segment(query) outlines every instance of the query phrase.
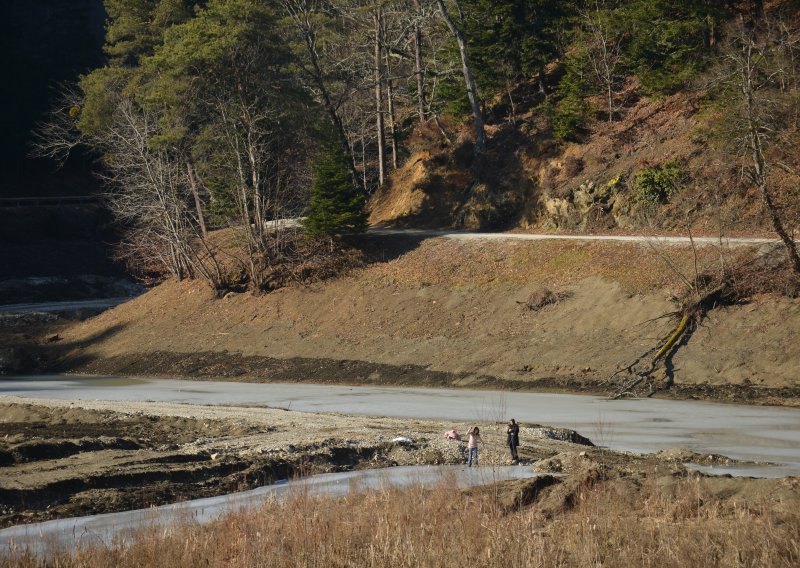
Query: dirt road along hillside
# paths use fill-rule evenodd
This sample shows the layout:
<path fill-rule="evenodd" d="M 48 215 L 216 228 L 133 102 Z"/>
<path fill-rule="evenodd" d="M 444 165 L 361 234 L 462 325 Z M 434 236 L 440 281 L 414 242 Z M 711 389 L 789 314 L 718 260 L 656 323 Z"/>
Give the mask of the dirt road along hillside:
<path fill-rule="evenodd" d="M 246 293 L 217 298 L 199 282 L 167 282 L 139 298 L 65 330 L 46 355 L 62 369 L 76 372 L 228 377 L 253 380 L 482 386 L 531 389 L 562 388 L 569 390 L 603 392 L 608 377 L 650 347 L 672 329 L 675 322 L 664 316 L 676 309 L 673 297 L 682 293 L 681 271 L 689 275 L 695 262 L 690 249 L 657 250 L 647 246 L 618 243 L 534 242 L 475 242 L 433 238 L 396 257 L 328 282 L 284 289 L 259 297 Z M 800 331 L 800 300 L 763 296 L 747 304 L 713 310 L 693 337 L 673 358 L 675 385 L 671 395 L 796 405 L 800 399 L 800 344 L 795 339 Z M 530 295 L 545 288 L 555 291 L 560 301 L 535 311 L 524 306 Z M 719 252 L 710 247 L 699 250 L 698 263 L 713 263 Z"/>

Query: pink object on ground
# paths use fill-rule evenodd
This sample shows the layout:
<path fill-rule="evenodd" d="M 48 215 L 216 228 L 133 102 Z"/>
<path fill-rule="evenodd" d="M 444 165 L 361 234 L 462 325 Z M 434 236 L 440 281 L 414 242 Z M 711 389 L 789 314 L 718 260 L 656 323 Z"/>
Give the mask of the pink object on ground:
<path fill-rule="evenodd" d="M 461 437 L 459 433 L 455 430 L 450 430 L 445 433 L 445 438 L 448 439 L 457 440 L 461 440 Z"/>

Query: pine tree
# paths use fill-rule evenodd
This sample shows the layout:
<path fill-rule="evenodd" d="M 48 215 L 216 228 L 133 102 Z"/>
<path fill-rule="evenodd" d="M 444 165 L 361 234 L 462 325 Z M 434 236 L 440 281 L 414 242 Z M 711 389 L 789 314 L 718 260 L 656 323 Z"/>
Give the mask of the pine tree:
<path fill-rule="evenodd" d="M 336 237 L 345 234 L 360 233 L 366 229 L 366 214 L 364 210 L 365 199 L 363 193 L 354 185 L 348 158 L 336 144 L 329 144 L 322 149 L 316 161 L 309 205 L 310 210 L 304 224 L 307 235 L 314 237 Z"/>

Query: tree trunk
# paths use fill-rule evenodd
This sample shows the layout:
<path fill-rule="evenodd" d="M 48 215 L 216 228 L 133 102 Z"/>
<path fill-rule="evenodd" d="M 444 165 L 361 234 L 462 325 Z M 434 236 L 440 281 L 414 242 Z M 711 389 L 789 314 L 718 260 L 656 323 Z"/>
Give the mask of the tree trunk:
<path fill-rule="evenodd" d="M 394 105 L 394 93 L 393 84 L 389 54 L 387 49 L 385 52 L 386 74 L 387 98 L 387 107 L 389 123 L 389 128 L 392 150 L 392 167 L 395 171 L 398 166 L 397 145 L 398 147 L 395 118 Z"/>
<path fill-rule="evenodd" d="M 545 69 L 544 65 L 540 63 L 539 68 L 538 79 L 537 84 L 538 82 L 538 87 L 539 93 L 547 97 L 546 89 L 545 84 Z"/>
<path fill-rule="evenodd" d="M 425 105 L 424 80 L 422 50 L 422 40 L 421 27 L 419 21 L 421 6 L 419 0 L 415 0 L 415 5 L 417 9 L 417 14 L 415 14 L 414 27 L 414 45 L 415 67 L 415 73 L 417 85 L 417 89 L 418 111 L 420 124 L 425 124 Z"/>
<path fill-rule="evenodd" d="M 707 41 L 708 47 L 712 48 L 716 46 L 717 42 L 717 36 L 716 32 L 715 21 L 713 17 L 709 14 L 706 18 L 706 20 L 708 27 L 708 37 Z"/>
<path fill-rule="evenodd" d="M 304 69 L 309 74 L 319 90 L 323 105 L 333 123 L 343 151 L 349 157 L 349 163 L 354 184 L 357 184 L 358 176 L 355 161 L 355 157 L 351 147 L 341 118 L 334 103 L 325 81 L 316 49 L 316 33 L 310 19 L 311 13 L 304 9 L 292 6 L 287 2 L 284 6 L 292 18 L 303 39 L 312 69 Z"/>
<path fill-rule="evenodd" d="M 755 20 L 760 18 L 764 16 L 764 5 L 763 0 L 754 0 L 753 5 L 753 19 Z"/>
<path fill-rule="evenodd" d="M 381 50 L 382 38 L 381 28 L 382 26 L 382 17 L 381 10 L 379 7 L 375 15 L 375 35 L 374 54 L 375 76 L 376 123 L 376 129 L 378 153 L 378 175 L 379 185 L 382 186 L 385 180 L 385 141 L 384 128 L 382 70 L 382 54 Z"/>
<path fill-rule="evenodd" d="M 800 275 L 800 254 L 798 254 L 797 246 L 795 242 L 787 232 L 784 226 L 777 208 L 772 200 L 767 183 L 766 169 L 766 165 L 763 154 L 758 133 L 751 130 L 751 147 L 753 160 L 754 164 L 755 180 L 762 197 L 762 201 L 770 217 L 773 229 L 783 243 L 792 267 L 796 274 Z"/>
<path fill-rule="evenodd" d="M 362 122 L 361 137 L 361 152 L 362 174 L 362 181 L 365 194 L 368 190 L 367 170 L 366 155 L 366 144 L 365 127 Z"/>
<path fill-rule="evenodd" d="M 746 105 L 748 135 L 753 163 L 754 173 L 754 180 L 761 194 L 763 203 L 770 217 L 773 229 L 783 243 L 789 260 L 795 273 L 800 275 L 800 256 L 795 242 L 785 229 L 778 210 L 773 201 L 769 191 L 767 175 L 767 166 L 761 142 L 761 136 L 755 113 L 755 103 L 753 95 L 755 88 L 753 81 L 754 74 L 752 53 L 753 47 L 752 39 L 747 51 L 742 77 L 742 89 Z"/>
<path fill-rule="evenodd" d="M 462 63 L 462 71 L 464 76 L 467 93 L 473 114 L 476 139 L 474 150 L 475 157 L 483 152 L 485 145 L 485 132 L 483 120 L 477 96 L 477 91 L 470 65 L 468 48 L 466 39 L 463 33 L 455 24 L 442 0 L 436 0 L 437 5 L 448 27 L 455 38 L 458 45 Z"/>
<path fill-rule="evenodd" d="M 188 177 L 194 200 L 199 226 L 201 230 L 201 234 L 204 239 L 207 237 L 207 231 L 201 202 L 197 186 L 197 180 L 195 176 L 191 162 L 187 160 L 186 164 Z"/>

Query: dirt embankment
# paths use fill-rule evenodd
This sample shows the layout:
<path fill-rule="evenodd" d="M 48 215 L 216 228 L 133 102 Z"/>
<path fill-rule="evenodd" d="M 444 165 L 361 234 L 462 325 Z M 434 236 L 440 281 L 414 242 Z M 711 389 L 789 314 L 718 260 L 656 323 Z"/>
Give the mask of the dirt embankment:
<path fill-rule="evenodd" d="M 555 140 L 551 123 L 541 110 L 542 96 L 531 86 L 519 85 L 514 97 L 519 101 L 517 120 L 487 120 L 487 147 L 482 157 L 472 163 L 470 133 L 464 125 L 454 136 L 455 144 L 443 144 L 433 124 L 415 131 L 412 137 L 413 154 L 369 200 L 371 224 L 420 228 L 447 227 L 476 230 L 519 228 L 523 229 L 598 232 L 662 230 L 684 232 L 688 223 L 694 231 L 715 234 L 721 231 L 753 234 L 772 230 L 756 189 L 741 179 L 742 164 L 714 143 L 719 115 L 702 102 L 702 93 L 683 91 L 667 96 L 653 98 L 636 94 L 636 80 L 628 83 L 632 104 L 613 122 L 597 121 L 581 143 Z M 668 165 L 674 168 L 680 179 L 669 196 L 662 196 L 656 204 L 641 197 L 637 176 L 645 170 Z M 785 209 L 786 224 L 796 224 L 796 173 L 774 181 L 774 193 Z M 788 170 L 797 171 L 796 155 L 782 152 L 776 162 L 789 161 Z"/>
<path fill-rule="evenodd" d="M 638 245 L 591 243 L 462 242 L 434 238 L 397 257 L 327 283 L 283 289 L 260 297 L 235 293 L 218 300 L 199 282 L 165 283 L 137 299 L 63 331 L 45 354 L 58 369 L 78 372 L 226 377 L 260 380 L 394 384 L 426 384 L 527 389 L 561 388 L 569 390 L 608 392 L 608 378 L 664 337 L 675 325 L 666 315 L 677 308 L 671 299 L 684 286 L 677 270 L 691 275 L 695 261 L 690 250 L 677 248 L 660 250 Z M 800 344 L 795 340 L 800 329 L 800 300 L 764 296 L 745 304 L 716 309 L 672 359 L 673 395 L 775 404 L 797 404 L 800 399 Z M 559 302 L 535 311 L 523 305 L 532 294 L 545 286 L 559 293 Z M 719 254 L 712 248 L 700 250 L 698 263 L 712 262 Z"/>

